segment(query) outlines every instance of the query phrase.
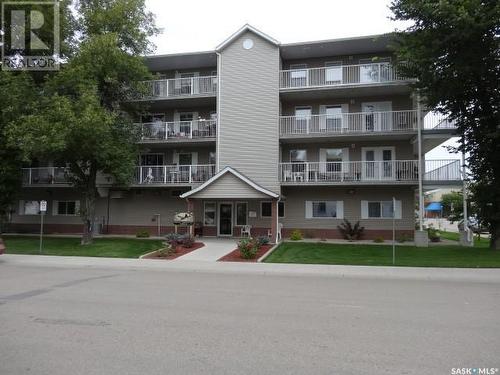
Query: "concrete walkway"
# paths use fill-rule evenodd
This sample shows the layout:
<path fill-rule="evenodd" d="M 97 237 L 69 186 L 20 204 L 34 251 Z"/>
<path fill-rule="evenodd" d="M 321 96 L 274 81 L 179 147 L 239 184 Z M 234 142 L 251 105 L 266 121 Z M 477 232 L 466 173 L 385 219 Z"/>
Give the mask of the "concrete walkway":
<path fill-rule="evenodd" d="M 223 256 L 227 254 L 236 249 L 237 245 L 237 240 L 233 239 L 226 239 L 214 238 L 212 239 L 208 238 L 204 238 L 200 240 L 206 245 L 199 249 L 179 257 L 174 260 L 174 262 L 193 261 L 198 261 L 215 262 Z"/>

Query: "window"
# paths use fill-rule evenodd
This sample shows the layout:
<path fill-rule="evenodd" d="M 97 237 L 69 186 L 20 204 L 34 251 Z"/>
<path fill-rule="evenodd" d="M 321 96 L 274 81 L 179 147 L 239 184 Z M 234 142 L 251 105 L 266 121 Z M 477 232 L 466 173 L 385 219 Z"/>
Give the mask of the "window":
<path fill-rule="evenodd" d="M 341 61 L 335 61 L 333 62 L 327 62 L 325 63 L 326 71 L 326 83 L 329 84 L 342 83 L 342 76 L 343 72 L 342 63 Z"/>
<path fill-rule="evenodd" d="M 307 160 L 307 150 L 290 150 L 290 161 L 293 162 L 306 162 Z"/>
<path fill-rule="evenodd" d="M 181 165 L 191 165 L 192 163 L 192 154 L 190 153 L 182 153 L 178 154 L 178 164 Z"/>
<path fill-rule="evenodd" d="M 261 202 L 261 217 L 271 217 L 272 215 L 272 202 L 268 201 L 264 202 Z M 283 201 L 279 201 L 281 202 L 278 202 L 278 213 L 279 217 L 283 218 L 285 215 L 285 205 Z"/>
<path fill-rule="evenodd" d="M 375 218 L 388 219 L 392 218 L 394 213 L 396 219 L 401 219 L 401 201 L 396 200 L 396 205 L 393 209 L 393 200 L 389 201 L 361 201 L 362 217 L 364 219 Z"/>
<path fill-rule="evenodd" d="M 55 201 L 53 202 L 54 206 L 54 210 L 53 211 L 54 215 L 70 216 L 74 216 L 78 214 L 79 208 L 79 201 Z"/>
<path fill-rule="evenodd" d="M 291 87 L 294 87 L 307 86 L 307 77 L 308 73 L 307 68 L 307 64 L 291 64 L 290 67 L 290 81 Z"/>
<path fill-rule="evenodd" d="M 163 154 L 141 154 L 140 157 L 140 165 L 145 166 L 158 166 L 163 165 Z"/>
<path fill-rule="evenodd" d="M 236 205 L 236 225 L 240 225 L 242 226 L 247 224 L 247 203 L 245 202 L 237 202 Z"/>
<path fill-rule="evenodd" d="M 210 152 L 209 153 L 208 160 L 208 164 L 216 164 L 216 152 L 212 151 Z"/>
<path fill-rule="evenodd" d="M 40 211 L 39 201 L 20 201 L 19 210 L 19 214 L 22 215 L 38 215 Z"/>
<path fill-rule="evenodd" d="M 214 202 L 205 202 L 204 205 L 204 225 L 209 226 L 214 226 L 216 221 L 215 219 L 216 215 L 216 203 Z"/>
<path fill-rule="evenodd" d="M 305 206 L 306 214 L 306 219 L 343 219 L 343 201 L 306 201 L 306 208 Z"/>

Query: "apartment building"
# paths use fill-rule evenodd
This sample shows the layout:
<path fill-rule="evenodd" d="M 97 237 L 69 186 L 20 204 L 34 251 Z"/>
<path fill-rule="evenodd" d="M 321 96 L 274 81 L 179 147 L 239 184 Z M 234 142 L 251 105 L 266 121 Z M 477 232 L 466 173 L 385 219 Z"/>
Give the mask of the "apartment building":
<path fill-rule="evenodd" d="M 412 79 L 401 75 L 389 48 L 391 35 L 381 35 L 300 43 L 284 44 L 246 24 L 212 51 L 147 57 L 146 64 L 159 78 L 148 83 L 148 94 L 137 99 L 149 103 L 149 114 L 136 119 L 142 132 L 141 151 L 132 186 L 115 186 L 107 176 L 100 176 L 97 215 L 100 230 L 106 233 L 133 234 L 140 230 L 163 234 L 173 230 L 173 217 L 176 212 L 192 211 L 203 236 L 240 236 L 242 226 L 250 225 L 252 235 L 288 236 L 292 230 L 299 229 L 307 236 L 322 238 L 340 238 L 337 226 L 345 219 L 365 226 L 365 238 L 392 237 L 392 220 L 394 211 L 398 235 L 418 236 L 422 221 L 418 208 L 423 206 L 423 191 L 445 186 L 462 186 L 461 162 L 457 160 L 425 160 L 425 154 L 454 135 L 454 124 L 422 107 L 411 87 Z M 64 166 L 48 164 L 24 170 L 22 197 L 12 215 L 12 230 L 22 232 L 37 231 L 39 222 L 37 201 L 48 200 L 49 211 L 45 219 L 47 231 L 80 233 L 82 225 L 78 216 L 79 198 L 66 183 Z"/>

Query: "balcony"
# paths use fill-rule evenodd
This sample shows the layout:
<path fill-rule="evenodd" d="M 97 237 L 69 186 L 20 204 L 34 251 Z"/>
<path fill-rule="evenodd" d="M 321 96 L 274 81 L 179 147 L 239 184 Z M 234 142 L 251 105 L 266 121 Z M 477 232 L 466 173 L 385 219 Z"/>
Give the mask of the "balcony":
<path fill-rule="evenodd" d="M 67 175 L 67 168 L 63 167 L 40 167 L 36 168 L 22 168 L 22 184 L 25 186 L 48 185 L 63 185 L 68 184 Z"/>
<path fill-rule="evenodd" d="M 136 185 L 179 185 L 200 184 L 206 181 L 215 174 L 215 165 L 163 165 L 159 166 L 138 166 L 136 169 L 133 184 Z"/>
<path fill-rule="evenodd" d="M 330 115 L 292 116 L 280 116 L 280 135 L 283 139 L 287 137 L 294 138 L 300 138 L 304 136 L 320 136 L 358 134 L 403 133 L 417 131 L 417 124 L 418 114 L 416 110 L 409 110 L 405 111 L 368 112 L 352 113 L 344 113 L 336 115 Z"/>
<path fill-rule="evenodd" d="M 290 185 L 303 184 L 340 184 L 363 183 L 367 184 L 380 183 L 415 183 L 418 179 L 418 160 L 395 160 L 391 161 L 360 161 L 338 162 L 328 162 L 280 163 L 280 180 L 282 184 Z"/>
<path fill-rule="evenodd" d="M 195 77 L 146 81 L 144 82 L 145 86 L 145 94 L 136 99 L 150 100 L 153 99 L 163 99 L 176 98 L 191 97 L 216 96 L 217 76 L 203 76 L 201 77 Z"/>
<path fill-rule="evenodd" d="M 398 71 L 396 67 L 388 63 L 372 63 L 368 64 L 344 65 L 315 68 L 286 70 L 280 71 L 280 89 L 299 89 L 329 87 L 356 86 L 376 85 L 409 81 L 409 79 L 401 75 Z"/>
<path fill-rule="evenodd" d="M 216 135 L 216 120 L 198 120 L 196 121 L 163 122 L 140 123 L 136 125 L 141 127 L 141 142 L 145 143 L 152 142 L 180 141 L 203 140 L 214 140 Z"/>

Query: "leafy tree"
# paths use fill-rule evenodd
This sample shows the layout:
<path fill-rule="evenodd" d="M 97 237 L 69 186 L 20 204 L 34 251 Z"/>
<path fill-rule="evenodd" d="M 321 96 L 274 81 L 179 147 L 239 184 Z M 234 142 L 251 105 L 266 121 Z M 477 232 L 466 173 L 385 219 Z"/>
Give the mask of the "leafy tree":
<path fill-rule="evenodd" d="M 127 184 L 132 176 L 137 156 L 137 132 L 132 123 L 132 118 L 141 108 L 137 106 L 123 104 L 131 94 L 141 89 L 140 81 L 150 78 L 150 73 L 144 64 L 142 54 L 150 51 L 151 46 L 147 41 L 149 36 L 157 32 L 151 14 L 145 11 L 144 0 L 105 0 L 77 1 L 77 8 L 82 12 L 77 16 L 78 33 L 80 40 L 78 51 L 69 58 L 63 69 L 45 83 L 44 98 L 37 113 L 22 117 L 10 128 L 9 135 L 12 144 L 20 141 L 23 151 L 27 158 L 41 158 L 67 161 L 68 177 L 71 184 L 81 195 L 82 202 L 80 212 L 84 226 L 82 244 L 91 244 L 95 213 L 95 203 L 98 197 L 96 177 L 103 174 L 111 176 L 116 184 Z"/>
<path fill-rule="evenodd" d="M 410 21 L 411 25 L 405 31 L 397 33 L 398 41 L 396 48 L 399 60 L 409 62 L 404 73 L 418 79 L 415 85 L 427 106 L 449 116 L 456 121 L 461 142 L 455 151 L 467 153 L 470 172 L 472 199 L 477 207 L 479 218 L 489 229 L 491 235 L 490 248 L 500 249 L 500 92 L 500 45 L 499 41 L 500 29 L 500 2 L 493 0 L 393 0 L 391 6 L 394 20 Z"/>
<path fill-rule="evenodd" d="M 449 193 L 443 194 L 441 198 L 441 203 L 443 207 L 443 215 L 448 218 L 451 222 L 460 221 L 463 217 L 463 196 L 462 192 L 453 191 Z"/>

